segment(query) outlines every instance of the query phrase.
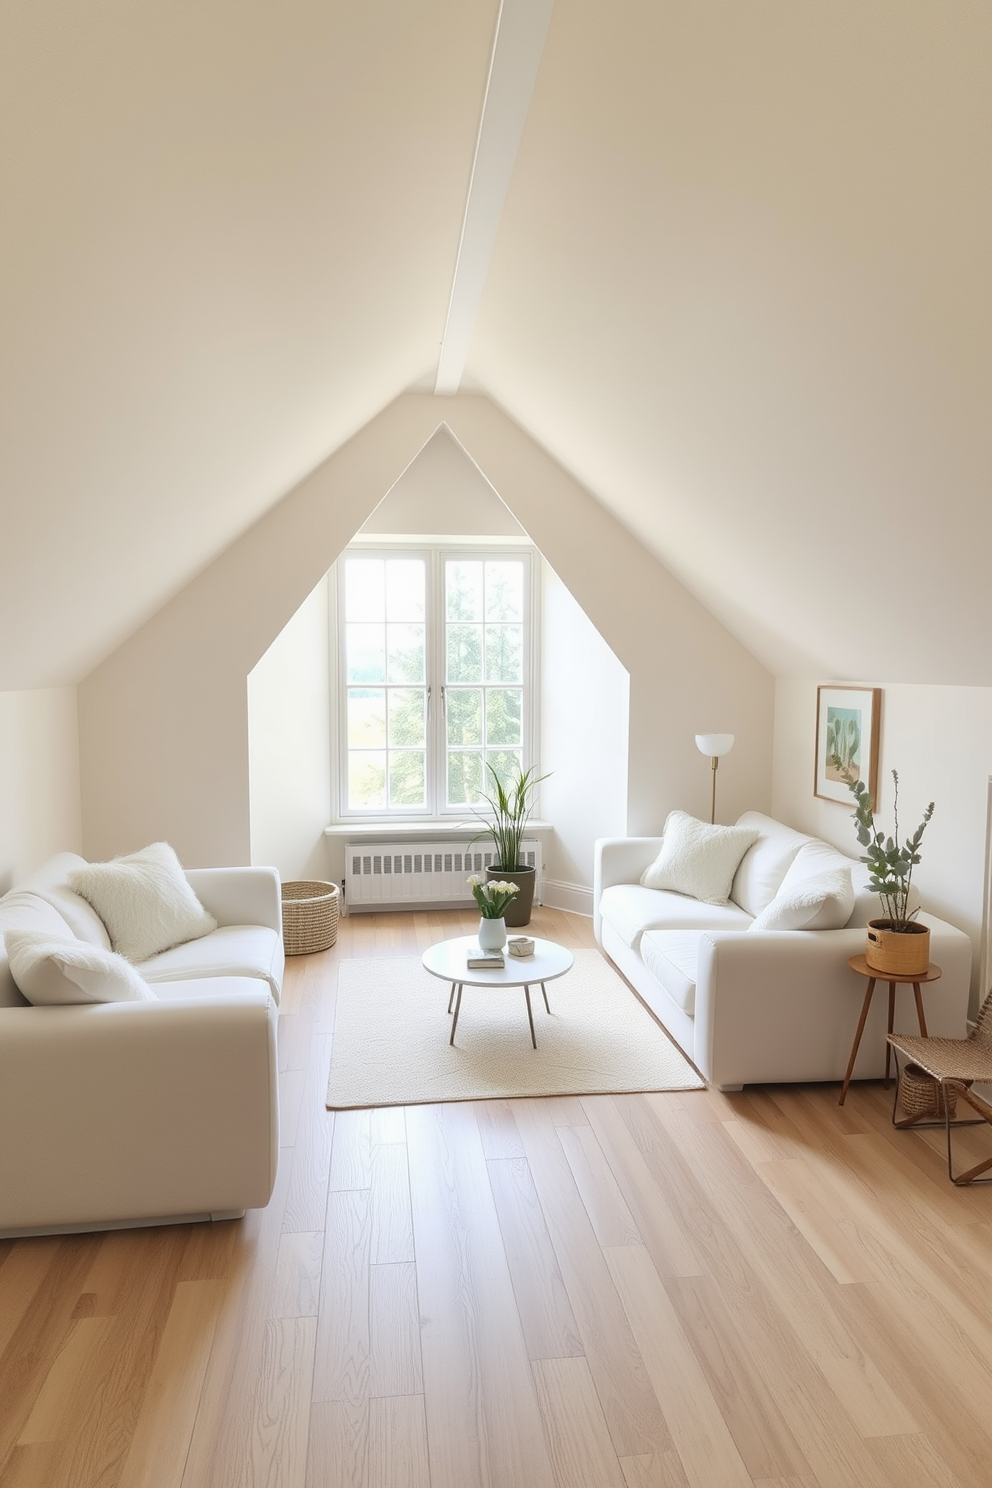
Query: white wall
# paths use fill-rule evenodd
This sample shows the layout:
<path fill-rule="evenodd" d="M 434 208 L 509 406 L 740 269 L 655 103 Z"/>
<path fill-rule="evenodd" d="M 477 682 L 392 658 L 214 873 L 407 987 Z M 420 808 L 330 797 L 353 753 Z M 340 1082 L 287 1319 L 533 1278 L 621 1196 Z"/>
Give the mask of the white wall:
<path fill-rule="evenodd" d="M 544 902 L 586 914 L 592 914 L 591 874 L 596 837 L 624 835 L 627 827 L 629 675 L 549 564 L 542 563 L 541 672 L 541 770 L 551 772 L 540 788 L 540 813 L 555 824 L 544 853 Z"/>
<path fill-rule="evenodd" d="M 27 875 L 56 851 L 81 851 L 81 822 L 77 723 L 75 687 L 0 693 L 0 893 Z"/>
<path fill-rule="evenodd" d="M 321 580 L 248 676 L 248 705 L 251 862 L 278 866 L 283 880 L 304 878 L 325 879 L 328 875 L 328 854 L 323 832 L 331 813 L 329 765 L 330 705 L 328 659 L 328 583 Z"/>
<path fill-rule="evenodd" d="M 883 690 L 880 740 L 878 813 L 882 826 L 892 828 L 892 768 L 898 769 L 900 782 L 900 824 L 903 835 L 915 829 L 929 800 L 936 800 L 936 809 L 923 841 L 922 862 L 913 874 L 928 908 L 970 934 L 974 944 L 973 999 L 978 995 L 983 915 L 988 781 L 992 771 L 992 688 L 881 683 Z M 812 796 L 817 682 L 780 679 L 776 688 L 773 814 L 798 828 L 813 832 L 854 856 L 859 854 L 850 808 Z"/>

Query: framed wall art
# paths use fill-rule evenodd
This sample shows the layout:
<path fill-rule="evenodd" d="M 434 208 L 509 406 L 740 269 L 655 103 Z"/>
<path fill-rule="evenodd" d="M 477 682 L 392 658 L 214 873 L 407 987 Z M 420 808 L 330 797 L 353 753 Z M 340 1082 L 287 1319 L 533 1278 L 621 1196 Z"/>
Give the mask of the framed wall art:
<path fill-rule="evenodd" d="M 854 804 L 849 785 L 859 779 L 866 783 L 873 799 L 877 797 L 877 789 L 881 688 L 818 686 L 817 693 L 814 796 L 848 805 Z"/>

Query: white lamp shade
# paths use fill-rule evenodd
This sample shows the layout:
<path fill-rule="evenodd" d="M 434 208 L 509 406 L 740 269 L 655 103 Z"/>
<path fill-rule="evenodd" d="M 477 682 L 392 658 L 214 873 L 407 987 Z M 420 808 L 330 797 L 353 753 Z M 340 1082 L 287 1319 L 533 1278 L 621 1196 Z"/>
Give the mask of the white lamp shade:
<path fill-rule="evenodd" d="M 709 734 L 696 734 L 695 739 L 697 747 L 701 753 L 712 758 L 722 756 L 729 752 L 733 746 L 735 739 L 735 735 L 730 733 L 713 733 Z"/>

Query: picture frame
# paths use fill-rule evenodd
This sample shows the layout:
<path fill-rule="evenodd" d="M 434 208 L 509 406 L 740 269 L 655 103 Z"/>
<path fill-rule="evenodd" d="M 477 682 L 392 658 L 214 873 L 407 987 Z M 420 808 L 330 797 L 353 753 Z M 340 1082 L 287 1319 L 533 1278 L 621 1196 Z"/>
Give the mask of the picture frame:
<path fill-rule="evenodd" d="M 880 688 L 822 685 L 817 687 L 817 709 L 815 747 L 814 796 L 846 805 L 854 805 L 849 785 L 860 778 L 866 783 L 873 800 L 877 800 L 880 710 L 882 693 Z M 842 760 L 839 767 L 832 762 L 835 754 Z"/>

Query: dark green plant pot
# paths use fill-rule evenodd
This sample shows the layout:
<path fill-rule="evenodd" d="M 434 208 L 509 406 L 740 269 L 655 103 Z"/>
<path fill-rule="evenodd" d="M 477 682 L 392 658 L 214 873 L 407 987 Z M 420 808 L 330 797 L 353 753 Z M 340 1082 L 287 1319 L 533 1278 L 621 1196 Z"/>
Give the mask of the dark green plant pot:
<path fill-rule="evenodd" d="M 529 924 L 532 912 L 536 877 L 536 868 L 520 867 L 511 871 L 496 867 L 486 867 L 486 881 L 501 880 L 516 883 L 519 888 L 518 894 L 512 899 L 503 916 L 507 928 L 518 928 Z"/>

